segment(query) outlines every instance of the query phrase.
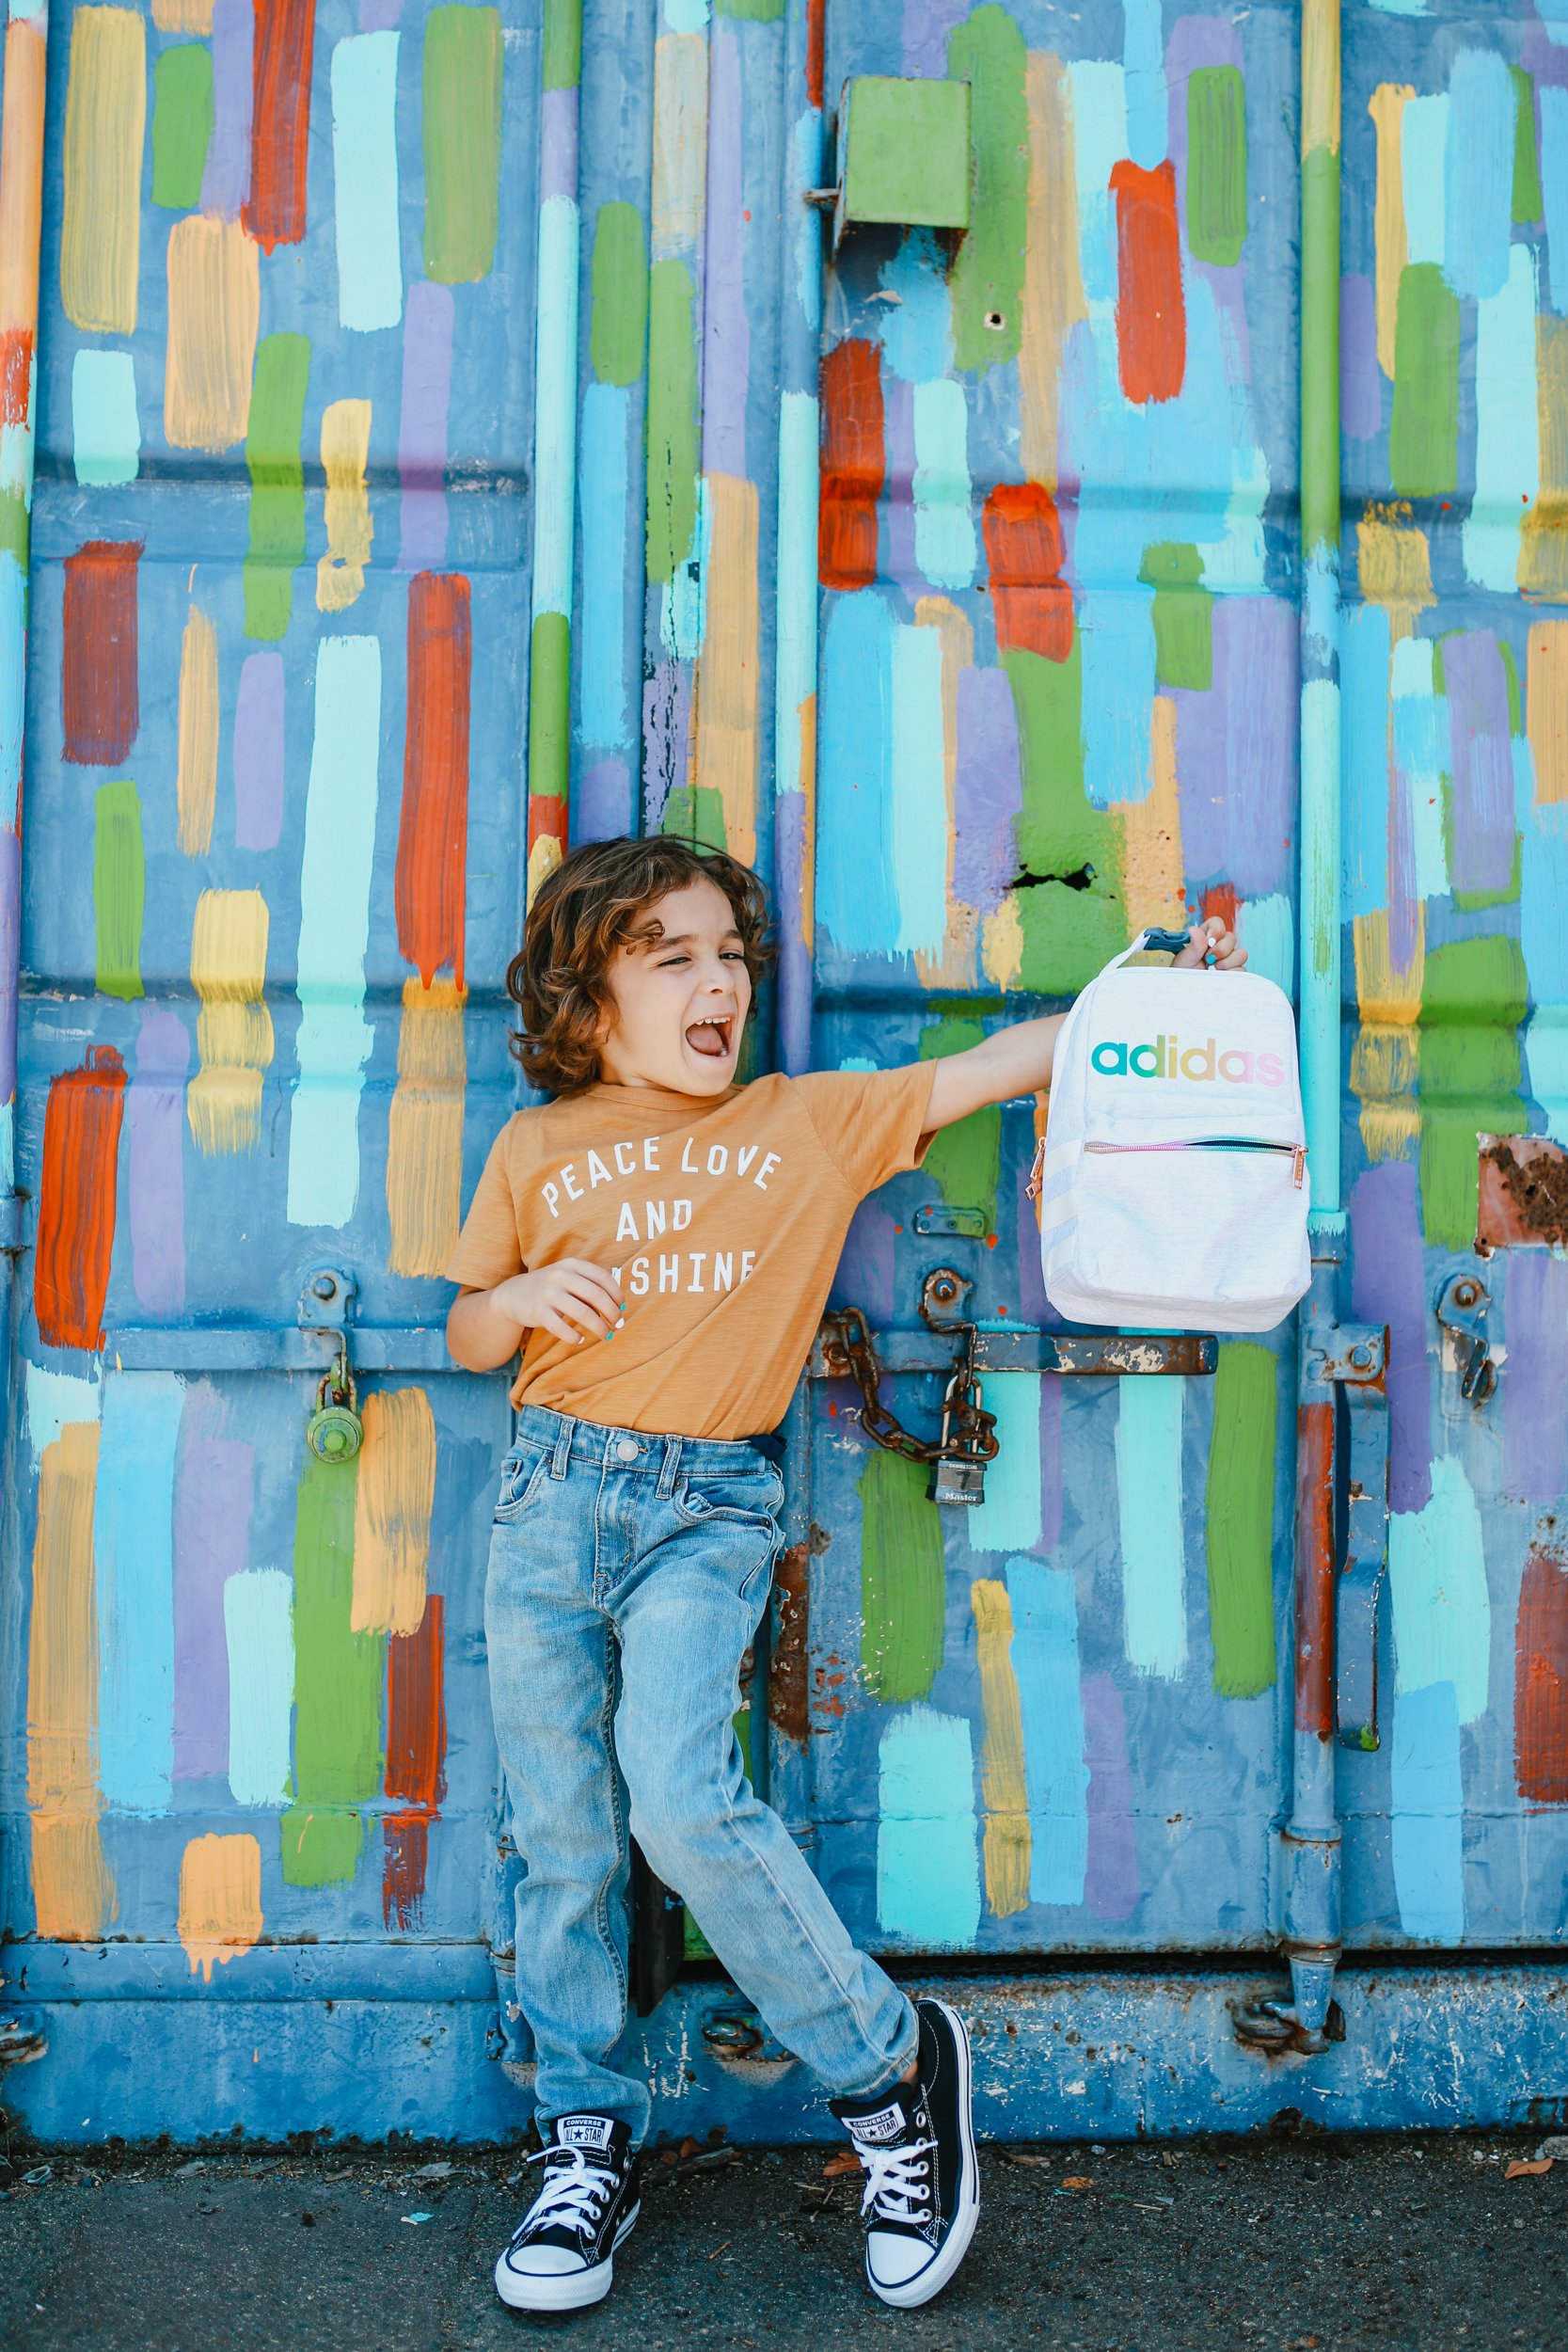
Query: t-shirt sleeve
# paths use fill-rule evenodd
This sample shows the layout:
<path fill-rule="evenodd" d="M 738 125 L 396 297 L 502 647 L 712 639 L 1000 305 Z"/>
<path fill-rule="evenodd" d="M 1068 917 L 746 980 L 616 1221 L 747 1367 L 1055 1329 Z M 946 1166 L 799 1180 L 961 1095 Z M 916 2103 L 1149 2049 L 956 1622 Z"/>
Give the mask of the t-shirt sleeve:
<path fill-rule="evenodd" d="M 490 1289 L 523 1269 L 512 1185 L 508 1172 L 507 1128 L 503 1128 L 491 1148 L 454 1249 L 444 1270 L 445 1279 L 474 1289 Z"/>
<path fill-rule="evenodd" d="M 936 1063 L 926 1061 L 885 1072 L 824 1072 L 805 1074 L 795 1081 L 825 1150 L 858 1198 L 864 1196 L 896 1174 L 919 1167 L 930 1139 L 923 1133 Z"/>

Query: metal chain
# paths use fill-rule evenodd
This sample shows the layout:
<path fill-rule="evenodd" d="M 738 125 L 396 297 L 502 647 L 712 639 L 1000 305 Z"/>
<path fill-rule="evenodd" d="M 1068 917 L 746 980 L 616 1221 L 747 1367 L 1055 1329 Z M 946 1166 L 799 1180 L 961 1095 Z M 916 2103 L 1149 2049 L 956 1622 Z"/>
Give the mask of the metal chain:
<path fill-rule="evenodd" d="M 922 1440 L 906 1430 L 879 1398 L 880 1365 L 863 1312 L 850 1306 L 829 1313 L 824 1320 L 862 1394 L 861 1423 L 878 1444 L 909 1459 L 927 1464 L 945 1459 L 989 1461 L 996 1457 L 995 1416 L 983 1408 L 974 1366 L 975 1333 L 974 1325 L 949 1327 L 962 1331 L 965 1344 L 950 1379 L 944 1399 L 944 1436 L 934 1440 Z"/>

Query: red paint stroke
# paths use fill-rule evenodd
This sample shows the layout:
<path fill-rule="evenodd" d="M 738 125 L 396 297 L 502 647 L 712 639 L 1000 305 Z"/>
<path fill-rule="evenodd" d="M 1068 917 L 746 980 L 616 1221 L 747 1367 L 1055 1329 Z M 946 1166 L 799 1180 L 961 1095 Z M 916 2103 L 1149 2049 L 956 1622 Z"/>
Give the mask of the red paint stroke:
<path fill-rule="evenodd" d="M 395 881 L 396 919 L 400 951 L 417 968 L 427 990 L 437 969 L 450 962 L 460 989 L 464 982 L 465 886 L 467 827 L 471 649 L 470 583 L 465 576 L 420 572 L 410 581 L 406 633 L 407 684 L 404 787 Z"/>
<path fill-rule="evenodd" d="M 301 243 L 306 230 L 308 154 L 315 0 L 255 0 L 250 192 L 241 210 L 244 230 L 269 253 L 280 243 Z"/>
<path fill-rule="evenodd" d="M 1064 559 L 1064 544 L 1055 501 L 1041 484 L 998 485 L 986 499 L 982 519 L 999 653 L 1022 648 L 1057 662 L 1067 660 L 1073 644 L 1073 612 L 1070 589 L 1058 578 Z"/>
<path fill-rule="evenodd" d="M 423 1899 L 430 1823 L 445 1796 L 444 1759 L 447 1739 L 443 1675 L 443 1598 L 429 1594 L 419 1628 L 411 1635 L 388 1638 L 388 1731 L 384 1793 L 398 1805 L 384 1820 L 383 1913 L 385 1924 L 409 1929 Z"/>
<path fill-rule="evenodd" d="M 806 80 L 808 102 L 811 106 L 820 109 L 823 104 L 825 72 L 825 0 L 807 0 Z"/>
<path fill-rule="evenodd" d="M 34 337 L 29 328 L 12 327 L 0 333 L 0 425 L 24 423 L 28 414 Z"/>
<path fill-rule="evenodd" d="M 1333 1470 L 1334 1464 L 1334 1406 L 1328 1402 L 1305 1406 L 1299 1410 L 1297 1470 L 1298 1553 L 1294 1725 L 1327 1741 L 1334 1730 L 1333 1627 L 1335 1559 Z"/>
<path fill-rule="evenodd" d="M 819 578 L 824 585 L 846 591 L 872 585 L 878 571 L 878 504 L 885 479 L 884 418 L 878 346 L 863 339 L 852 338 L 840 342 L 824 358 L 821 370 L 822 466 L 819 516 Z"/>
<path fill-rule="evenodd" d="M 1514 1744 L 1516 1785 L 1523 1799 L 1541 1804 L 1568 1805 L 1568 1562 L 1537 1549 L 1529 1554 L 1525 1567 L 1516 1619 Z"/>
<path fill-rule="evenodd" d="M 1124 159 L 1112 167 L 1111 189 L 1117 199 L 1119 286 L 1116 315 L 1120 382 L 1127 399 L 1135 403 L 1174 399 L 1181 389 L 1185 364 L 1185 326 L 1174 164 L 1167 160 L 1148 171 Z"/>
<path fill-rule="evenodd" d="M 115 1231 L 118 1159 L 126 1079 L 121 1057 L 111 1045 L 89 1047 L 84 1065 L 51 1081 L 45 1115 L 39 1222 L 34 1272 L 34 1306 L 40 1338 L 49 1344 L 92 1350 L 101 1346 Z"/>
<path fill-rule="evenodd" d="M 1231 882 L 1212 884 L 1202 892 L 1200 905 L 1203 919 L 1218 916 L 1229 930 L 1234 931 L 1237 919 L 1238 902 L 1236 888 Z"/>
<path fill-rule="evenodd" d="M 564 852 L 567 844 L 568 804 L 564 796 L 536 793 L 530 794 L 528 845 L 531 857 L 535 845 L 542 839 L 551 839 L 557 842 Z"/>
<path fill-rule="evenodd" d="M 68 761 L 101 766 L 117 765 L 125 758 L 139 727 L 138 682 L 137 568 L 143 542 L 91 541 L 66 560 L 62 627 L 62 684 L 63 755 Z"/>

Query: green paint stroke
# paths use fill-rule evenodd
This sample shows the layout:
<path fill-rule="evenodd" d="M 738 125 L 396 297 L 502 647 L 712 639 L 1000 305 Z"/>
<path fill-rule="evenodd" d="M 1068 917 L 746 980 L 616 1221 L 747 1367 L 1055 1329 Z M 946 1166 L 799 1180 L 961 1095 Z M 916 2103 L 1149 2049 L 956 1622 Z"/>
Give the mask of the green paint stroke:
<path fill-rule="evenodd" d="M 951 1206 L 978 1207 L 985 1213 L 987 1232 L 996 1231 L 996 1198 L 1000 1172 L 1001 1108 L 993 1105 L 982 1109 L 936 1133 L 924 1165 Z M 940 1009 L 937 1018 L 921 1031 L 917 1057 L 924 1061 L 942 1058 L 984 1042 L 986 1032 L 980 1020 Z"/>
<path fill-rule="evenodd" d="M 1207 1559 L 1214 1691 L 1223 1697 L 1253 1697 L 1272 1688 L 1276 1673 L 1272 1563 L 1272 1533 L 1277 1394 L 1276 1364 L 1273 1352 L 1259 1343 L 1222 1343 L 1214 1385 L 1212 1423 L 1206 1486 Z"/>
<path fill-rule="evenodd" d="M 781 21 L 785 11 L 785 0 L 716 0 L 715 14 L 733 19 L 763 23 Z"/>
<path fill-rule="evenodd" d="M 951 285 L 955 357 L 958 368 L 982 371 L 1018 357 L 1021 348 L 1027 217 L 1029 151 L 1024 40 L 1011 16 L 998 5 L 979 7 L 948 39 L 948 76 L 971 83 L 971 137 L 973 170 L 971 223 L 952 269 Z"/>
<path fill-rule="evenodd" d="M 258 344 L 245 454 L 251 484 L 248 547 L 243 568 L 246 636 L 277 642 L 286 635 L 291 615 L 293 567 L 303 561 L 307 545 L 301 438 L 310 357 L 309 341 L 300 333 L 282 333 L 267 336 Z"/>
<path fill-rule="evenodd" d="M 1394 490 L 1401 497 L 1418 498 L 1453 492 L 1457 480 L 1460 336 L 1461 308 L 1436 262 L 1407 265 L 1401 275 L 1396 325 L 1396 368 L 1390 435 L 1390 472 Z"/>
<path fill-rule="evenodd" d="M 1085 787 L 1081 640 L 1076 633 L 1067 660 L 1058 663 L 1024 648 L 1014 648 L 1001 659 L 1011 687 L 1019 730 L 1023 801 L 1017 833 L 1022 869 L 1042 879 L 1016 893 L 1023 942 L 1019 984 L 1025 991 L 1052 995 L 1073 994 L 1127 942 L 1125 910 L 1120 894 L 1120 834 L 1116 818 L 1089 803 Z"/>
<path fill-rule="evenodd" d="M 30 544 L 30 519 L 26 502 L 20 491 L 0 488 L 0 557 L 8 554 L 15 558 L 25 579 L 28 571 Z"/>
<path fill-rule="evenodd" d="M 545 90 L 576 87 L 580 80 L 582 0 L 545 0 L 542 78 Z"/>
<path fill-rule="evenodd" d="M 144 993 L 139 962 L 145 899 L 145 865 L 141 810 L 136 785 L 129 780 L 105 784 L 95 794 L 94 897 L 96 941 L 96 987 L 101 993 L 125 1000 L 139 998 Z"/>
<path fill-rule="evenodd" d="M 682 786 L 673 788 L 667 797 L 659 829 L 662 834 L 685 840 L 699 848 L 725 850 L 728 845 L 721 793 L 717 787 Z M 750 1025 L 748 1035 L 754 1035 L 755 1024 Z"/>
<path fill-rule="evenodd" d="M 328 1464 L 309 1455 L 298 1486 L 293 1556 L 294 1722 L 293 1803 L 280 1821 L 281 1868 L 286 1883 L 309 1887 L 352 1879 L 363 1839 L 362 1806 L 379 1796 L 383 1780 L 381 1712 L 386 1669 L 386 1636 L 351 1631 L 354 1531 L 358 1463 Z"/>
<path fill-rule="evenodd" d="M 862 1501 L 862 1681 L 872 1696 L 888 1705 L 927 1698 L 943 1658 L 945 1591 L 943 1534 L 939 1507 L 927 1499 L 925 1467 L 876 1447 L 869 1454 L 857 1488 Z"/>
<path fill-rule="evenodd" d="M 1161 543 L 1147 548 L 1138 578 L 1155 590 L 1153 608 L 1157 683 L 1164 687 L 1209 691 L 1212 682 L 1212 595 L 1201 586 L 1204 557 L 1195 544 Z"/>
<path fill-rule="evenodd" d="M 492 265 L 498 234 L 503 52 L 500 15 L 495 8 L 445 5 L 433 9 L 427 21 L 423 53 L 424 270 L 428 278 L 447 285 L 483 279 Z"/>
<path fill-rule="evenodd" d="M 1513 185 L 1512 216 L 1515 225 L 1530 225 L 1542 219 L 1544 205 L 1540 178 L 1535 116 L 1533 75 L 1518 66 L 1511 67 L 1516 96 L 1516 116 Z"/>
<path fill-rule="evenodd" d="M 1023 944 L 1016 986 L 1026 993 L 1055 997 L 1074 997 L 1127 943 L 1128 926 L 1125 905 L 1118 891 L 1097 882 L 1088 889 L 1076 889 L 1055 881 L 1021 889 L 1016 896 Z"/>
<path fill-rule="evenodd" d="M 698 430 L 698 372 L 693 332 L 693 284 L 688 266 L 676 259 L 655 262 L 649 279 L 647 433 L 647 578 L 668 583 L 690 553 L 697 524 Z"/>
<path fill-rule="evenodd" d="M 528 787 L 531 797 L 565 798 L 569 786 L 570 678 L 571 645 L 569 619 L 562 613 L 545 612 L 535 616 L 531 636 Z"/>
<path fill-rule="evenodd" d="M 214 124 L 214 91 L 212 56 L 206 45 L 191 42 L 166 49 L 157 57 L 154 68 L 154 106 L 152 127 L 152 201 L 161 207 L 184 210 L 199 204 L 203 172 Z"/>
<path fill-rule="evenodd" d="M 590 361 L 597 381 L 628 388 L 641 375 L 647 346 L 648 299 L 648 265 L 643 220 L 638 209 L 627 202 L 614 201 L 602 203 L 596 216 L 591 276 Z"/>
<path fill-rule="evenodd" d="M 1190 76 L 1188 89 L 1188 155 L 1186 197 L 1188 244 L 1193 259 L 1217 266 L 1233 266 L 1241 258 L 1247 228 L 1247 144 L 1244 85 L 1240 68 L 1229 65 L 1196 69 Z"/>
<path fill-rule="evenodd" d="M 1479 1202 L 1479 1133 L 1513 1134 L 1528 1132 L 1529 1119 L 1524 1096 L 1518 1029 L 1528 1009 L 1528 979 L 1517 940 L 1496 935 L 1453 942 L 1427 953 L 1423 974 L 1419 1057 L 1421 1112 L 1420 1184 L 1424 1234 L 1429 1246 L 1468 1249 L 1475 1240 Z"/>

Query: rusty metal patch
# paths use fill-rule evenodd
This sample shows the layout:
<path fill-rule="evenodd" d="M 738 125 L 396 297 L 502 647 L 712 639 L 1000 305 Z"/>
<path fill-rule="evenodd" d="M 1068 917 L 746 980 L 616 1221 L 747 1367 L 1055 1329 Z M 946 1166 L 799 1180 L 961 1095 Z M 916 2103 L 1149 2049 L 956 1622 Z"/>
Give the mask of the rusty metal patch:
<path fill-rule="evenodd" d="M 1481 1135 L 1477 1251 L 1485 1256 L 1503 1247 L 1568 1247 L 1568 1151 L 1544 1136 Z"/>

